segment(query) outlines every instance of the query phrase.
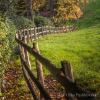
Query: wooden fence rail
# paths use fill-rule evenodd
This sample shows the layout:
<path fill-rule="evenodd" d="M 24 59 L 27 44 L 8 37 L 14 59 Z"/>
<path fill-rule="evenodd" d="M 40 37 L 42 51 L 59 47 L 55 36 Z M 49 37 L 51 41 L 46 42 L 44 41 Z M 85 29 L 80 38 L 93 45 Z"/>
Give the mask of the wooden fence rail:
<path fill-rule="evenodd" d="M 34 82 L 39 89 L 42 94 L 46 100 L 50 100 L 50 97 L 46 91 L 41 84 L 37 79 L 34 74 L 33 74 L 29 68 L 28 64 L 25 62 L 23 57 L 21 56 L 20 55 L 23 66 L 24 77 L 25 75 L 27 78 L 27 74 L 25 73 L 27 72 L 30 77 L 33 82 L 34 80 Z M 33 93 L 33 87 L 32 89 L 31 83 L 27 83 L 30 84 L 31 88 L 30 87 L 32 94 L 36 94 L 35 93 L 34 91 Z M 31 82 L 29 80 L 26 82 Z M 34 95 L 33 96 L 36 98 L 36 96 Z M 24 71 L 24 69 L 25 69 L 25 70 Z M 25 71 L 26 69 L 26 72 Z"/>
<path fill-rule="evenodd" d="M 57 28 L 52 27 L 48 27 L 42 28 L 44 27 L 39 27 L 37 28 L 25 29 L 20 31 L 19 33 L 21 34 L 16 34 L 16 37 L 15 38 L 18 44 L 19 44 L 20 50 L 20 56 L 22 64 L 23 71 L 26 81 L 31 92 L 33 96 L 36 100 L 38 100 L 37 96 L 36 96 L 33 88 L 32 87 L 32 83 L 31 85 L 30 80 L 33 81 L 40 91 L 40 92 L 45 100 L 51 100 L 51 98 L 48 93 L 45 89 L 43 85 L 34 75 L 30 69 L 29 66 L 29 61 L 26 60 L 23 54 L 23 52 L 22 48 L 28 52 L 32 55 L 42 64 L 50 71 L 53 76 L 65 89 L 67 94 L 66 93 L 66 98 L 69 99 L 68 97 L 68 93 L 72 94 L 79 100 L 93 100 L 94 98 L 94 97 L 89 95 L 92 93 L 88 91 L 83 89 L 77 85 L 74 81 L 74 80 L 73 76 L 71 72 L 72 72 L 71 67 L 69 63 L 65 61 L 62 62 L 62 68 L 60 69 L 58 69 L 56 65 L 55 65 L 48 59 L 44 57 L 33 47 L 28 46 L 23 40 L 22 42 L 23 38 L 27 38 L 27 42 L 28 41 L 31 39 L 32 39 L 36 40 L 38 36 L 38 39 L 40 34 L 43 36 L 45 34 L 50 34 L 56 30 L 57 33 L 61 31 L 61 27 Z M 81 96 L 82 94 L 86 94 L 88 96 Z M 63 31 L 61 32 L 66 32 L 67 31 Z M 62 29 L 66 29 L 64 28 L 62 28 Z M 73 98 L 70 99 L 73 100 Z M 60 31 L 59 30 L 60 28 Z M 32 32 L 34 33 L 31 33 Z"/>
<path fill-rule="evenodd" d="M 22 38 L 23 37 L 26 37 L 28 41 L 29 40 L 31 40 L 29 39 L 34 40 L 40 38 L 40 37 L 48 34 L 50 34 L 54 33 L 52 34 L 57 33 L 62 33 L 69 32 L 74 30 L 76 29 L 72 27 L 74 26 L 59 27 L 46 26 L 44 27 L 36 27 L 29 29 L 22 29 L 18 32 L 21 33 Z"/>

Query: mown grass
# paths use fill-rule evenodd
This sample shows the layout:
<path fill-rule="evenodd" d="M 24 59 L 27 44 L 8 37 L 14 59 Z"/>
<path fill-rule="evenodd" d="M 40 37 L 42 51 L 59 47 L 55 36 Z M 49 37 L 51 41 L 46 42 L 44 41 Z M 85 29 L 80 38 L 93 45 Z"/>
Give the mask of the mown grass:
<path fill-rule="evenodd" d="M 39 46 L 42 54 L 49 58 L 50 59 L 54 62 L 59 66 L 60 66 L 59 62 L 62 60 L 66 59 L 67 60 L 73 63 L 72 64 L 72 65 L 76 67 L 73 67 L 73 68 L 77 67 L 76 68 L 78 71 L 78 73 L 82 71 L 78 68 L 86 68 L 86 69 L 88 68 L 92 70 L 95 69 L 95 71 L 100 71 L 98 70 L 99 68 L 99 63 L 100 57 L 99 59 L 100 55 L 100 43 L 99 45 L 100 39 L 99 41 L 100 37 L 100 32 L 99 28 L 95 28 L 91 29 L 86 30 L 88 29 L 86 29 L 78 31 L 71 33 L 66 34 L 62 34 L 56 35 L 58 34 L 46 36 L 43 38 L 39 40 Z"/>
<path fill-rule="evenodd" d="M 87 29 L 81 29 L 81 30 L 69 33 L 56 34 L 48 35 L 38 40 L 39 44 L 39 46 L 41 54 L 50 60 L 59 68 L 61 67 L 61 65 L 60 61 L 65 60 L 69 61 L 71 64 L 72 65 L 74 74 L 75 80 L 77 80 L 80 84 L 85 85 L 89 88 L 95 89 L 99 89 L 98 88 L 100 85 L 100 66 L 99 61 L 100 63 L 100 30 L 99 26 L 95 26 Z M 47 74 L 49 74 L 47 70 L 45 69 L 44 68 L 44 73 Z M 34 59 L 31 61 L 34 62 Z M 34 64 L 31 65 L 34 66 Z"/>
<path fill-rule="evenodd" d="M 74 32 L 64 33 L 48 35 L 38 40 L 39 44 L 40 51 L 42 55 L 49 59 L 59 68 L 61 67 L 61 65 L 60 61 L 65 60 L 69 61 L 71 64 L 73 68 L 73 70 L 74 76 L 76 81 L 83 86 L 96 90 L 97 90 L 98 94 L 100 93 L 100 88 L 99 90 L 100 84 L 100 46 L 100 17 L 99 13 L 100 11 L 99 4 L 100 4 L 99 0 L 96 0 L 95 5 L 94 3 L 90 3 L 86 9 L 85 15 L 81 18 L 77 24 L 78 24 L 79 30 L 78 30 Z M 44 68 L 44 73 L 47 74 L 49 74 L 49 72 L 45 69 Z M 34 62 L 34 58 L 32 56 L 31 58 L 32 62 Z M 32 66 L 34 66 L 34 63 L 32 63 Z"/>

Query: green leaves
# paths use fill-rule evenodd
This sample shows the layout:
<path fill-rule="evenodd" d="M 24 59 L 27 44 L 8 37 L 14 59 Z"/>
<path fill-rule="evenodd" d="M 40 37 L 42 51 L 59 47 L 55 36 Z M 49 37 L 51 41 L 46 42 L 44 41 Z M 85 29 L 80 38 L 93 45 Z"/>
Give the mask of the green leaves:
<path fill-rule="evenodd" d="M 39 16 L 37 16 L 34 18 L 34 22 L 37 27 L 41 26 L 39 27 L 44 26 L 52 26 L 53 25 L 51 21 L 52 20 L 50 20 L 45 17 Z"/>

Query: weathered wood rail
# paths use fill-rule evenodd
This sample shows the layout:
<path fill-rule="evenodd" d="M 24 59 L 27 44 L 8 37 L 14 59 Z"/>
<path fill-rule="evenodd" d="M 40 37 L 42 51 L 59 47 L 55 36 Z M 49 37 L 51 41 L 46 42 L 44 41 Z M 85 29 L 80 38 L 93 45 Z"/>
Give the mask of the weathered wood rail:
<path fill-rule="evenodd" d="M 35 42 L 32 44 L 34 44 L 33 47 L 28 46 L 27 42 L 28 43 L 31 40 L 36 40 L 41 36 L 48 34 L 55 33 L 61 33 L 71 31 L 71 28 L 65 27 L 39 27 L 37 28 L 25 29 L 21 30 L 17 33 L 15 38 L 19 46 L 20 51 L 20 55 L 22 66 L 22 68 L 25 79 L 32 94 L 34 99 L 37 100 L 52 100 L 52 98 L 49 94 L 45 88 L 43 81 L 43 73 L 40 73 L 42 75 L 39 75 L 39 72 L 40 72 L 43 70 L 39 68 L 42 68 L 41 65 L 44 65 L 50 72 L 57 81 L 64 87 L 66 92 L 65 97 L 68 100 L 93 100 L 94 98 L 91 94 L 91 92 L 84 89 L 80 87 L 74 82 L 74 78 L 72 72 L 71 66 L 70 65 L 67 61 L 63 61 L 61 62 L 62 66 L 61 70 L 60 68 L 59 70 L 56 65 L 53 64 L 50 60 L 46 58 L 38 52 L 40 51 L 36 49 L 38 48 L 35 48 Z M 31 66 L 28 53 L 29 53 L 35 57 L 37 61 L 38 65 L 38 70 L 37 68 L 38 75 L 36 79 L 35 75 L 32 73 L 31 69 Z M 37 87 L 40 93 L 40 97 L 38 96 L 37 95 L 34 89 L 34 84 Z M 70 94 L 74 95 L 73 96 L 72 98 Z M 84 94 L 87 96 L 82 96 Z M 40 81 L 39 79 L 40 77 Z"/>
<path fill-rule="evenodd" d="M 28 29 L 26 28 L 27 29 L 22 29 L 18 32 L 21 33 L 22 38 L 23 37 L 26 37 L 28 41 L 29 40 L 34 40 L 40 38 L 40 37 L 48 34 L 50 34 L 54 33 L 52 34 L 57 33 L 63 33 L 72 31 L 76 29 L 76 28 L 72 26 L 60 27 L 59 27 L 46 26 L 42 27 L 36 27 Z"/>

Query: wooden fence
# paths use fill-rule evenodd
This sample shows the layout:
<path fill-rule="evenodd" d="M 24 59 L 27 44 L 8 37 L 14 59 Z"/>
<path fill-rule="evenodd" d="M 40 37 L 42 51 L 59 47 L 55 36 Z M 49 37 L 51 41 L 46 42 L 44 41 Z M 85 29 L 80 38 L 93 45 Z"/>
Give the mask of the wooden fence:
<path fill-rule="evenodd" d="M 95 97 L 91 96 L 91 92 L 84 89 L 80 87 L 74 82 L 74 78 L 72 73 L 72 69 L 69 62 L 65 61 L 61 61 L 62 68 L 60 68 L 58 69 L 56 65 L 53 64 L 50 60 L 46 58 L 42 55 L 40 54 L 38 46 L 36 42 L 33 43 L 33 47 L 28 46 L 28 42 L 34 40 L 34 41 L 40 37 L 47 34 L 56 33 L 61 33 L 71 31 L 71 28 L 65 27 L 39 27 L 37 28 L 25 29 L 21 30 L 17 33 L 15 38 L 19 46 L 20 51 L 20 55 L 22 66 L 23 73 L 26 81 L 34 99 L 37 100 L 52 100 L 52 98 L 45 88 L 44 83 L 43 73 L 42 69 L 42 65 L 48 69 L 53 76 L 64 88 L 66 92 L 65 94 L 65 98 L 68 100 L 93 100 L 94 98 Z M 31 64 L 30 62 L 28 53 L 29 53 L 35 57 L 36 59 L 37 75 L 38 75 L 37 78 L 35 76 L 33 72 L 32 74 L 31 68 Z M 35 86 L 37 87 L 40 93 L 40 98 L 39 95 L 38 97 L 34 88 Z M 74 97 L 71 97 L 67 94 L 73 94 Z M 82 96 L 84 94 L 87 96 Z"/>
<path fill-rule="evenodd" d="M 46 26 L 42 27 L 36 27 L 28 29 L 26 28 L 27 29 L 22 29 L 18 32 L 21 33 L 22 38 L 23 37 L 27 36 L 25 37 L 29 39 L 27 40 L 34 40 L 40 38 L 40 37 L 48 34 L 51 34 L 54 33 L 52 34 L 57 33 L 63 33 L 72 31 L 76 29 L 74 26 L 58 27 Z"/>

